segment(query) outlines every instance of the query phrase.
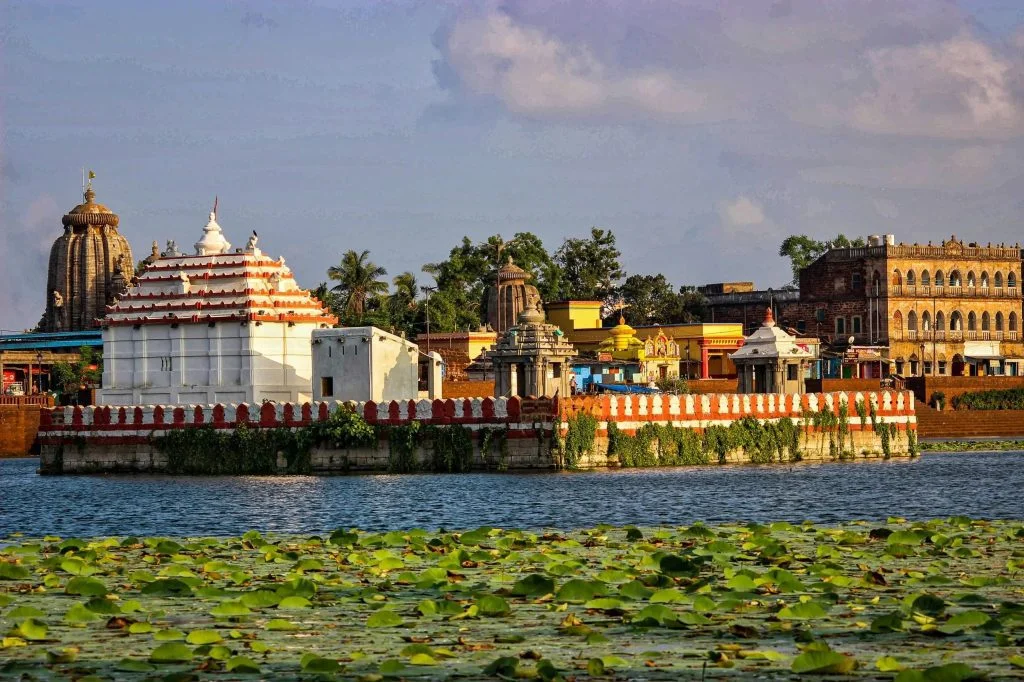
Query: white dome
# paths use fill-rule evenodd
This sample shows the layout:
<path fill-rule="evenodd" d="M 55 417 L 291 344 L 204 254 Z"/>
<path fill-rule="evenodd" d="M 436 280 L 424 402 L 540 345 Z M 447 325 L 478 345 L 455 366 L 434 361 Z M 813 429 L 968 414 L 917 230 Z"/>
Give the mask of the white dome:
<path fill-rule="evenodd" d="M 213 255 L 226 253 L 230 252 L 231 245 L 224 237 L 221 228 L 216 220 L 216 214 L 212 211 L 209 215 L 209 221 L 204 228 L 204 233 L 202 239 L 195 244 L 196 255 Z"/>

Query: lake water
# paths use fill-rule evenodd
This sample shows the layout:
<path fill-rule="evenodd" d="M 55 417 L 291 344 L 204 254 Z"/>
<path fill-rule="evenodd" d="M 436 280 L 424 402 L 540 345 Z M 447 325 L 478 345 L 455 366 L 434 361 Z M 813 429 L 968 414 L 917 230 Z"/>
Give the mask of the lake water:
<path fill-rule="evenodd" d="M 959 454 L 928 454 L 916 460 L 753 466 L 722 466 L 637 470 L 511 474 L 242 477 L 175 477 L 160 475 L 39 476 L 35 459 L 0 460 L 0 538 L 19 531 L 31 536 L 218 535 L 239 534 L 249 529 L 306 534 L 353 526 L 373 530 L 415 527 L 461 529 L 484 525 L 527 528 L 579 528 L 598 524 L 675 525 L 701 520 L 709 523 L 778 520 L 828 522 L 901 516 L 913 519 L 962 515 L 984 518 L 1019 518 L 1024 510 L 1024 452 Z"/>

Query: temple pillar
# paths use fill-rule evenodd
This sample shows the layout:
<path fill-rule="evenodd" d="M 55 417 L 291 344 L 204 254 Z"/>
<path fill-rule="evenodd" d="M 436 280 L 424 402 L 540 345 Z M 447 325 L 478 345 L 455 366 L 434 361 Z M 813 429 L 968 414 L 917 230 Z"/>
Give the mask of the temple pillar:
<path fill-rule="evenodd" d="M 701 345 L 701 377 L 699 378 L 705 379 L 709 378 L 709 349 Z"/>

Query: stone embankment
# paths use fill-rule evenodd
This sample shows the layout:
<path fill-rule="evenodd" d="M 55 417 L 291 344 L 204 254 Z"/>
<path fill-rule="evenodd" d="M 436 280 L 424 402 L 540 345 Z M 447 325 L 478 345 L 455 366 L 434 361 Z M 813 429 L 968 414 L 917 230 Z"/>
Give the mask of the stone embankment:
<path fill-rule="evenodd" d="M 621 433 L 633 434 L 648 424 L 702 432 L 712 426 L 728 426 L 747 417 L 763 422 L 791 421 L 803 436 L 799 458 L 810 460 L 834 459 L 839 451 L 857 457 L 906 456 L 916 435 L 915 402 L 909 391 L 793 395 L 662 395 L 575 397 L 569 399 L 489 398 L 352 403 L 346 405 L 377 429 L 376 447 L 337 449 L 322 443 L 311 448 L 308 471 L 319 473 L 388 471 L 391 452 L 388 441 L 394 429 L 418 422 L 422 427 L 465 429 L 473 443 L 473 468 L 554 469 L 565 465 L 559 451 L 571 421 L 585 413 L 595 425 L 593 444 L 575 463 L 580 469 L 620 465 L 616 455 L 608 453 L 608 426 L 614 423 Z M 229 433 L 238 429 L 302 429 L 330 419 L 332 412 L 345 404 L 334 401 L 298 404 L 96 407 L 63 407 L 42 410 L 39 434 L 42 473 L 91 473 L 109 471 L 167 471 L 168 455 L 159 448 L 161 437 L 176 430 L 205 428 Z M 728 453 L 725 462 L 746 462 L 742 450 Z M 496 432 L 501 435 L 500 454 L 487 447 Z M 414 455 L 422 463 L 430 458 L 425 442 Z M 286 470 L 282 453 L 280 471 Z"/>

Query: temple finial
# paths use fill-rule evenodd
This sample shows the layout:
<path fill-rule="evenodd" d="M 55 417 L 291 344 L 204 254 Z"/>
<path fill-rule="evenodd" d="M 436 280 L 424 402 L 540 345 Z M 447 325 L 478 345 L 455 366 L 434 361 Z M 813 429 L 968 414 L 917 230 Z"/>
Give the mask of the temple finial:
<path fill-rule="evenodd" d="M 216 217 L 218 206 L 219 196 L 215 195 L 215 200 L 213 205 L 212 214 L 215 218 Z"/>

